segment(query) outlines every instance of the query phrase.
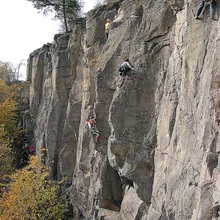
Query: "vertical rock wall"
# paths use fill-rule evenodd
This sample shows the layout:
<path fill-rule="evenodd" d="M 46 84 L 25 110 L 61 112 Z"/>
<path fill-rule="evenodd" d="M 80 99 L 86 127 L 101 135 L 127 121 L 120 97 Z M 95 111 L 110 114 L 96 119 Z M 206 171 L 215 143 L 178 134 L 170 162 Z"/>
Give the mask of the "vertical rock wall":
<path fill-rule="evenodd" d="M 45 159 L 50 169 L 52 177 L 56 179 L 67 177 L 66 186 L 69 190 L 75 219 L 148 220 L 179 220 L 218 219 L 219 201 L 219 138 L 218 134 L 219 128 L 217 121 L 219 117 L 219 45 L 219 30 L 218 12 L 215 21 L 210 19 L 208 9 L 200 20 L 195 20 L 193 14 L 199 1 L 165 0 L 144 1 L 138 0 L 115 1 L 89 12 L 85 20 L 80 20 L 69 34 L 55 35 L 55 41 L 33 52 L 29 57 L 28 78 L 31 84 L 30 97 L 30 110 L 34 127 L 35 141 L 39 153 L 45 148 Z M 97 125 L 101 133 L 101 142 L 96 145 L 87 128 L 86 122 L 90 114 L 97 114 Z M 128 56 L 136 69 L 123 78 L 118 74 L 118 67 Z M 108 41 L 104 36 L 104 25 L 107 18 L 113 20 Z"/>

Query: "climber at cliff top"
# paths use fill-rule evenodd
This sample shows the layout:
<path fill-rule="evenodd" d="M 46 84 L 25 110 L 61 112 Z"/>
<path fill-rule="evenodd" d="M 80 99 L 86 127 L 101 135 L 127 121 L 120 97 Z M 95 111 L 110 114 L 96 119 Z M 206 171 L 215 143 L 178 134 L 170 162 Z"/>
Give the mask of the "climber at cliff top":
<path fill-rule="evenodd" d="M 107 19 L 107 21 L 105 25 L 105 31 L 106 41 L 108 39 L 110 27 L 111 26 L 111 22 L 110 19 Z"/>
<path fill-rule="evenodd" d="M 94 135 L 96 139 L 95 140 L 96 143 L 99 143 L 100 142 L 99 137 L 100 137 L 100 133 L 96 127 L 96 115 L 94 116 L 90 116 L 88 122 L 87 120 L 87 124 L 89 128 L 89 130 L 93 137 Z"/>
<path fill-rule="evenodd" d="M 128 58 L 126 59 L 125 60 L 120 67 L 119 70 L 121 76 L 126 76 L 127 74 L 130 70 L 134 70 L 134 68 L 131 64 Z"/>
<path fill-rule="evenodd" d="M 210 15 L 213 20 L 214 18 L 214 17 L 216 9 L 216 0 L 203 0 L 198 6 L 196 14 L 195 19 L 198 19 L 199 17 L 203 12 L 205 8 L 209 3 L 210 6 Z"/>

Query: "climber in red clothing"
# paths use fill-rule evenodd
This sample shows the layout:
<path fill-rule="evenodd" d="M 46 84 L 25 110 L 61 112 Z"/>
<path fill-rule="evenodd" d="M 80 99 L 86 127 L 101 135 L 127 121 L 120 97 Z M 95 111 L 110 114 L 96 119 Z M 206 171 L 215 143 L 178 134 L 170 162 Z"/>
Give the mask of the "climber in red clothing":
<path fill-rule="evenodd" d="M 87 120 L 87 124 L 89 128 L 89 130 L 93 137 L 96 143 L 99 143 L 100 142 L 99 137 L 100 137 L 100 133 L 97 128 L 96 125 L 96 116 L 94 117 L 95 116 L 90 116 L 88 122 Z"/>

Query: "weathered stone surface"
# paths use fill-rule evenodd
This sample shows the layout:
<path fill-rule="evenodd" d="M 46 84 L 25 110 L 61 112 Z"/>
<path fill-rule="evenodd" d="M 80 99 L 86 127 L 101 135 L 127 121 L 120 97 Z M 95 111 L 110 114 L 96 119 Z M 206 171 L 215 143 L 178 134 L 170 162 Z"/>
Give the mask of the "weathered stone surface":
<path fill-rule="evenodd" d="M 141 206 L 143 203 L 143 202 L 138 196 L 135 189 L 132 187 L 126 187 L 125 189 L 125 193 L 121 208 L 121 219 L 140 219 L 143 213 L 141 213 Z M 134 207 L 131 209 L 129 208 Z"/>
<path fill-rule="evenodd" d="M 58 179 L 67 176 L 66 187 L 69 187 L 74 213 L 74 219 L 149 220 L 210 220 L 219 219 L 220 200 L 219 154 L 220 150 L 219 123 L 219 89 L 220 85 L 219 38 L 219 21 L 210 20 L 208 8 L 201 20 L 195 20 L 193 13 L 199 1 L 165 0 L 144 1 L 138 0 L 126 0 L 122 1 L 113 1 L 109 4 L 89 12 L 85 21 L 81 20 L 70 34 L 56 35 L 54 43 L 42 47 L 30 55 L 28 71 L 28 79 L 31 83 L 30 96 L 30 111 L 34 125 L 35 141 L 39 153 L 42 146 L 47 148 L 46 161 L 50 168 L 52 177 Z M 97 127 L 101 132 L 101 143 L 95 144 L 85 125 L 90 114 L 97 114 Z M 118 67 L 128 56 L 136 69 L 123 78 L 118 74 Z M 107 18 L 113 20 L 108 40 L 105 42 L 104 25 Z"/>

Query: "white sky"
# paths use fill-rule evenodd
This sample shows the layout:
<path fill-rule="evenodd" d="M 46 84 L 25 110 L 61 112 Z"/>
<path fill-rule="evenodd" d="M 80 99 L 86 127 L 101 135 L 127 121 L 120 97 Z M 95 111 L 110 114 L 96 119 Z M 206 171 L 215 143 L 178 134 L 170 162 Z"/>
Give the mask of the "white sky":
<path fill-rule="evenodd" d="M 0 61 L 12 63 L 15 68 L 22 60 L 26 64 L 28 58 L 30 53 L 47 43 L 52 43 L 54 35 L 58 32 L 59 27 L 58 22 L 52 20 L 53 16 L 51 15 L 44 16 L 42 13 L 38 13 L 37 9 L 33 7 L 32 3 L 26 0 L 1 0 L 0 5 L 0 26 L 1 30 L 0 37 Z M 96 0 L 84 0 L 84 11 L 86 12 L 91 9 L 92 9 L 95 4 Z M 21 73 L 26 77 L 26 66 L 24 65 L 21 69 Z"/>

